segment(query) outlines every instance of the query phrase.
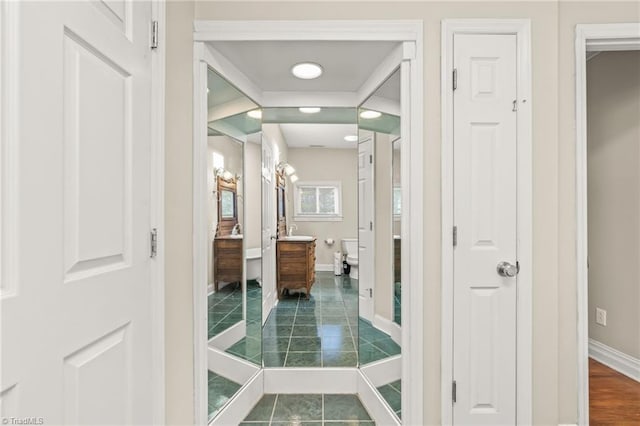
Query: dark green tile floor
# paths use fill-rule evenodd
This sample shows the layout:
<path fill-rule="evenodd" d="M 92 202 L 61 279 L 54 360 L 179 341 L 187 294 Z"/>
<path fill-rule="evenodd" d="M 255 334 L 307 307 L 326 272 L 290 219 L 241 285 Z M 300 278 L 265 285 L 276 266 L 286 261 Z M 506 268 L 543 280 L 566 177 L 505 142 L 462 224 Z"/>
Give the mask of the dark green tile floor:
<path fill-rule="evenodd" d="M 399 325 L 401 325 L 401 283 L 397 282 L 394 285 L 394 322 L 398 324 Z"/>
<path fill-rule="evenodd" d="M 373 421 L 356 394 L 265 394 L 252 410 L 241 425 L 247 426 L 268 425 L 298 425 L 309 426 L 316 425 L 320 426 L 359 425 L 376 425 Z"/>
<path fill-rule="evenodd" d="M 221 288 L 216 292 L 209 294 L 208 299 L 208 338 L 210 339 L 216 335 L 242 320 L 242 291 L 239 284 L 228 284 Z"/>
<path fill-rule="evenodd" d="M 358 320 L 358 281 L 345 276 L 334 276 L 332 272 L 317 272 L 315 283 L 312 288 L 309 301 L 303 293 L 284 295 L 270 314 L 263 329 L 263 359 L 265 367 L 355 367 L 358 363 L 356 348 Z"/>
<path fill-rule="evenodd" d="M 210 371 L 208 373 L 208 408 L 209 420 L 211 420 L 235 393 L 240 389 L 241 385 L 214 373 Z"/>
<path fill-rule="evenodd" d="M 390 336 L 374 327 L 369 321 L 360 318 L 359 325 L 359 348 L 360 364 L 362 365 L 383 359 L 391 356 L 401 354 L 401 347 L 393 341 Z"/>
<path fill-rule="evenodd" d="M 401 418 L 401 380 L 395 381 L 377 388 L 379 392 L 387 402 L 388 404 L 399 418 Z"/>
<path fill-rule="evenodd" d="M 262 308 L 262 290 L 256 281 L 250 280 L 247 284 L 247 305 L 246 336 L 226 350 L 226 352 L 257 364 L 261 365 L 262 353 L 261 326 Z"/>

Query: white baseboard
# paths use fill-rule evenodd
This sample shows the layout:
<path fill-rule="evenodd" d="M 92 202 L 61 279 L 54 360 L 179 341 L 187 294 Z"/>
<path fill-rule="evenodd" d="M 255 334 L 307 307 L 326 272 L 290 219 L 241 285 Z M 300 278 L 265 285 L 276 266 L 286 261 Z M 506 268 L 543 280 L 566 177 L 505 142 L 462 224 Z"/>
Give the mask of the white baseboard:
<path fill-rule="evenodd" d="M 333 264 L 320 264 L 316 263 L 315 266 L 315 271 L 331 271 L 331 273 L 334 269 L 334 268 Z"/>
<path fill-rule="evenodd" d="M 364 374 L 371 383 L 376 388 L 400 379 L 402 375 L 401 373 L 402 359 L 401 355 L 396 355 L 365 365 L 360 368 L 361 373 Z"/>
<path fill-rule="evenodd" d="M 560 424 L 557 426 L 579 426 L 576 424 Z"/>
<path fill-rule="evenodd" d="M 367 411 L 378 425 L 400 426 L 401 424 L 399 420 L 375 387 L 361 371 L 358 371 L 357 377 L 358 379 L 358 387 L 357 392 L 361 400 Z"/>
<path fill-rule="evenodd" d="M 628 377 L 640 382 L 640 359 L 635 358 L 608 346 L 591 338 L 589 340 L 589 356 L 595 360 L 623 374 Z"/>
<path fill-rule="evenodd" d="M 247 321 L 243 320 L 214 336 L 208 342 L 209 346 L 215 347 L 219 349 L 226 350 L 241 339 L 246 336 L 246 322 Z"/>
<path fill-rule="evenodd" d="M 264 393 L 290 393 L 309 394 L 332 393 L 353 394 L 357 393 L 358 385 L 357 379 L 358 373 L 356 368 L 264 368 Z"/>
<path fill-rule="evenodd" d="M 373 320 L 372 325 L 391 337 L 391 339 L 399 345 L 401 345 L 401 327 L 396 323 L 377 314 L 375 314 Z"/>
<path fill-rule="evenodd" d="M 263 382 L 264 376 L 262 371 L 258 371 L 258 373 L 242 387 L 240 389 L 229 402 L 226 406 L 224 406 L 209 425 L 218 425 L 223 426 L 240 424 L 246 417 L 254 406 L 263 397 Z"/>
<path fill-rule="evenodd" d="M 236 357 L 216 348 L 208 347 L 207 352 L 207 365 L 209 370 L 228 379 L 237 383 L 245 383 L 259 371 L 260 371 L 260 367 L 248 361 Z"/>

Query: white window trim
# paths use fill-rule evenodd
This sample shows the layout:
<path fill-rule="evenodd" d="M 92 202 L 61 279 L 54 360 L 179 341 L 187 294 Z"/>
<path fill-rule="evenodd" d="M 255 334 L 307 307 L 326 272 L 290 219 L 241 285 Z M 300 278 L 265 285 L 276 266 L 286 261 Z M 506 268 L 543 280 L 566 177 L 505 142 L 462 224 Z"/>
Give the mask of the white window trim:
<path fill-rule="evenodd" d="M 294 185 L 293 195 L 294 199 L 294 221 L 311 221 L 315 222 L 336 221 L 343 221 L 342 206 L 342 185 L 341 181 L 296 181 Z M 304 214 L 300 212 L 300 200 L 298 188 L 300 187 L 335 187 L 338 191 L 336 203 L 337 203 L 337 214 Z"/>

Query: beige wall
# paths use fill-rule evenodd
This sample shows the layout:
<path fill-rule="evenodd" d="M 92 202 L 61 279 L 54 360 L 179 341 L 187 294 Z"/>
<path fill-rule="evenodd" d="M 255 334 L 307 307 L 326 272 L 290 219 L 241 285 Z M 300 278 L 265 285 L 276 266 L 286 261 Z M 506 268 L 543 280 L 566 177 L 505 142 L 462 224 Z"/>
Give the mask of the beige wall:
<path fill-rule="evenodd" d="M 165 159 L 165 290 L 166 410 L 166 424 L 193 424 L 194 415 L 193 346 L 193 303 L 192 280 L 193 227 L 192 218 L 192 187 L 193 69 L 192 65 L 194 4 L 190 2 L 168 2 L 166 8 L 166 110 Z"/>
<path fill-rule="evenodd" d="M 246 143 L 245 148 L 245 196 L 244 200 L 245 210 L 245 249 L 261 247 L 261 168 L 261 145 L 252 143 Z"/>
<path fill-rule="evenodd" d="M 427 424 L 440 424 L 440 298 L 440 184 L 440 40 L 441 20 L 448 18 L 530 18 L 532 26 L 533 91 L 533 236 L 533 296 L 533 421 L 540 425 L 577 422 L 576 378 L 575 227 L 574 44 L 574 29 L 576 23 L 639 21 L 637 2 L 415 2 L 332 2 L 329 8 L 326 2 L 199 2 L 195 4 L 195 15 L 199 19 L 416 19 L 424 21 L 424 133 L 425 137 L 424 162 L 424 236 L 425 242 L 424 277 L 424 413 Z M 167 410 L 169 421 L 188 423 L 193 413 L 188 404 L 192 397 L 191 282 L 191 44 L 189 32 L 192 18 L 192 3 L 168 3 L 168 13 L 167 102 L 167 170 Z"/>
<path fill-rule="evenodd" d="M 342 185 L 342 199 L 343 221 L 325 221 L 321 222 L 295 221 L 294 217 L 292 185 L 288 182 L 287 211 L 287 220 L 289 225 L 294 224 L 299 227 L 294 233 L 300 235 L 312 235 L 317 237 L 316 248 L 316 264 L 328 264 L 333 265 L 334 251 L 341 251 L 340 240 L 344 238 L 357 238 L 357 151 L 353 149 L 302 148 L 288 148 L 288 161 L 295 169 L 300 181 L 340 181 Z M 335 240 L 334 246 L 329 246 L 324 241 L 329 238 Z"/>
<path fill-rule="evenodd" d="M 589 337 L 635 358 L 640 358 L 640 84 L 640 51 L 630 52 L 603 52 L 587 63 L 588 175 L 589 289 Z M 607 327 L 595 323 L 595 307 L 607 310 Z"/>

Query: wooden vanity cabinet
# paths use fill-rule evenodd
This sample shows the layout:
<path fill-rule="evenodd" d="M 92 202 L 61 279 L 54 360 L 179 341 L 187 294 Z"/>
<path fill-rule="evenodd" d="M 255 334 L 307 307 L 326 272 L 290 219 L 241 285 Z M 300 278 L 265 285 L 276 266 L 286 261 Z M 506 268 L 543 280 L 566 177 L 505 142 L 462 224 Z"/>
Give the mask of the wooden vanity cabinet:
<path fill-rule="evenodd" d="M 277 290 L 278 298 L 280 299 L 285 289 L 295 290 L 300 289 L 305 289 L 307 299 L 309 299 L 311 288 L 315 280 L 315 253 L 316 239 L 310 241 L 292 241 L 278 240 L 276 245 L 277 267 Z"/>
<path fill-rule="evenodd" d="M 243 267 L 242 262 L 243 238 L 216 237 L 214 240 L 214 285 L 215 291 L 218 291 L 218 285 L 220 281 L 232 283 L 237 282 L 242 282 Z"/>

